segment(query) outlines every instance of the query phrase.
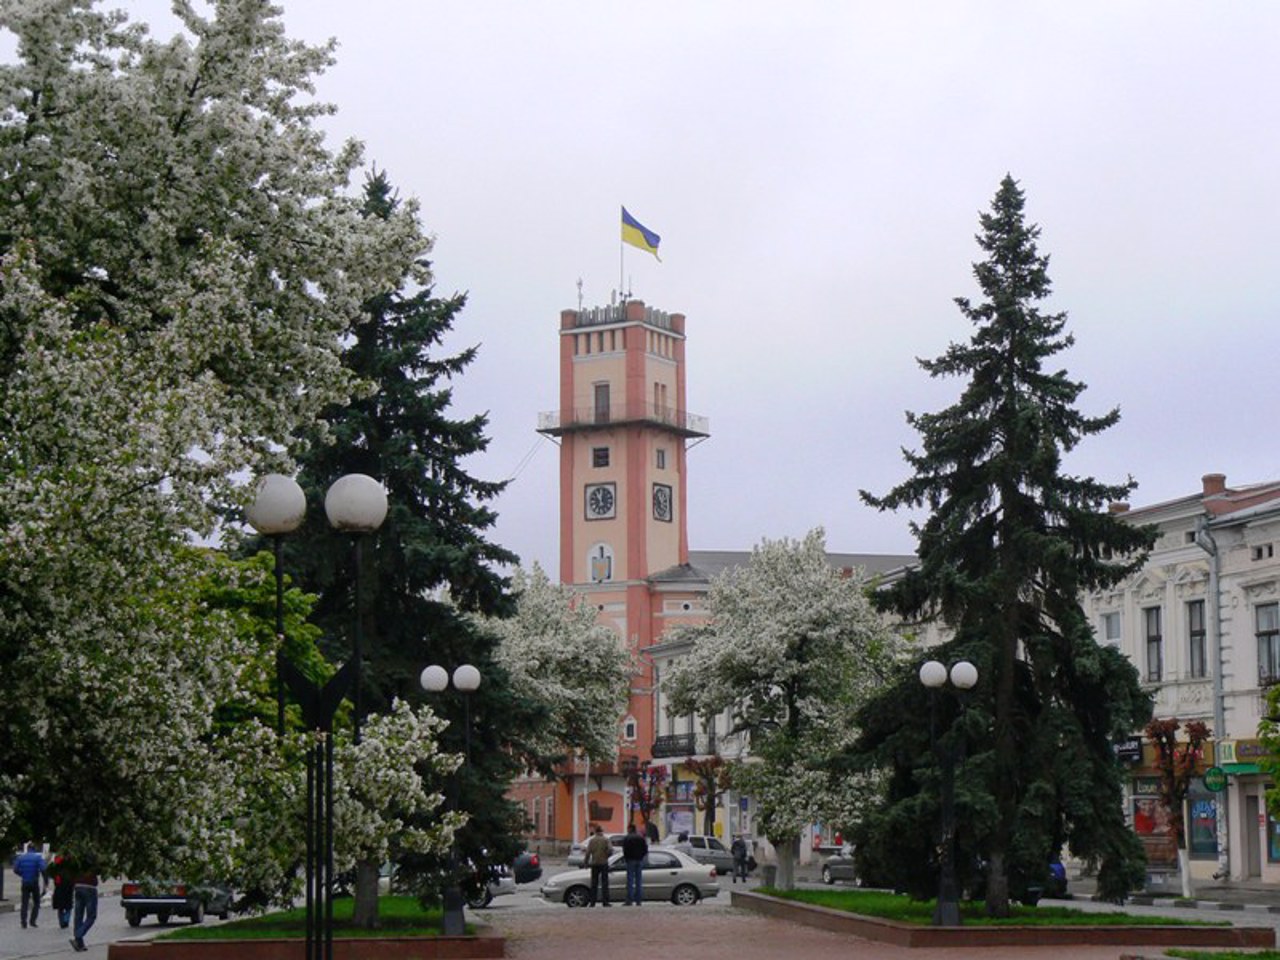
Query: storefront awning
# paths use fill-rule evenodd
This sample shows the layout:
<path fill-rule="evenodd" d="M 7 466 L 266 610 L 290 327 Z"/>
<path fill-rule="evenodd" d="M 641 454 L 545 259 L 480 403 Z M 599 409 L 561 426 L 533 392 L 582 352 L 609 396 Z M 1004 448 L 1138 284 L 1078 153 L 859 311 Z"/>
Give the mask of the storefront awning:
<path fill-rule="evenodd" d="M 1257 763 L 1225 763 L 1220 765 L 1225 772 L 1232 775 L 1251 774 L 1257 774 L 1262 773 Z"/>

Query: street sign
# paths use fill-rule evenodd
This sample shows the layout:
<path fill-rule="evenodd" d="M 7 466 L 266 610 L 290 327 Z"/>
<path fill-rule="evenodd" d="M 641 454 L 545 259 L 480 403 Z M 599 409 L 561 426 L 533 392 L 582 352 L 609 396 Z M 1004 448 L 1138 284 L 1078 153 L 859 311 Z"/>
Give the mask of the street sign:
<path fill-rule="evenodd" d="M 1218 766 L 1212 766 L 1206 770 L 1202 778 L 1205 788 L 1213 792 L 1219 792 L 1227 789 L 1227 776 L 1224 770 Z"/>

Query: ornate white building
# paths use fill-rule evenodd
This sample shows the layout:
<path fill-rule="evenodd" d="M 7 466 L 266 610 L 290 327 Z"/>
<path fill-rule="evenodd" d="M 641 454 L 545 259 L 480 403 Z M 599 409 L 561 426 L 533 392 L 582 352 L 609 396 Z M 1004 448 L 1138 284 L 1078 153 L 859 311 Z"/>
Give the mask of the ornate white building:
<path fill-rule="evenodd" d="M 1201 492 L 1169 502 L 1131 510 L 1123 503 L 1111 508 L 1135 524 L 1155 524 L 1160 535 L 1143 569 L 1123 585 L 1083 598 L 1100 642 L 1116 644 L 1132 661 L 1155 700 L 1155 717 L 1205 721 L 1213 734 L 1213 743 L 1202 764 L 1225 772 L 1225 784 L 1197 778 L 1189 797 L 1186 813 L 1193 879 L 1261 880 L 1280 883 L 1280 823 L 1268 814 L 1264 794 L 1270 780 L 1259 770 L 1257 728 L 1266 708 L 1266 692 L 1280 677 L 1280 481 L 1230 489 L 1223 474 L 1204 475 Z M 1177 856 L 1171 840 L 1161 836 L 1164 816 L 1154 798 L 1157 783 L 1152 750 L 1136 733 L 1134 739 L 1117 750 L 1131 769 L 1126 800 L 1127 814 L 1148 848 L 1150 883 L 1173 882 Z"/>

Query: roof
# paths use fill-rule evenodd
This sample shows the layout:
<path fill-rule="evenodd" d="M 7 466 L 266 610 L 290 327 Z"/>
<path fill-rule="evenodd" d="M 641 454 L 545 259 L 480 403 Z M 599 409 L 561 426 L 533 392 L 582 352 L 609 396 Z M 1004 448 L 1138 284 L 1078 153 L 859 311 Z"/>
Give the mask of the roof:
<path fill-rule="evenodd" d="M 690 550 L 688 563 L 676 565 L 652 574 L 648 579 L 655 583 L 682 583 L 693 584 L 707 582 L 724 573 L 747 565 L 752 557 L 752 551 L 700 551 Z M 870 574 L 881 574 L 916 563 L 915 555 L 827 553 L 827 559 L 832 566 L 842 570 L 861 569 Z"/>

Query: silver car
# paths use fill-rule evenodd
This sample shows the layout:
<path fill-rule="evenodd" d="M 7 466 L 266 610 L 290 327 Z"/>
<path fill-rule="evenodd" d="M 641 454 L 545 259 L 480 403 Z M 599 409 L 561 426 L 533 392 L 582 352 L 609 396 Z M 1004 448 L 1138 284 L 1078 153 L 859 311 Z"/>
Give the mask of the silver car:
<path fill-rule="evenodd" d="M 734 860 L 731 852 L 718 837 L 706 835 L 689 835 L 685 840 L 672 842 L 669 837 L 663 848 L 673 849 L 687 854 L 698 862 L 714 866 L 721 875 L 732 875 Z"/>
<path fill-rule="evenodd" d="M 567 859 L 567 865 L 571 867 L 585 867 L 585 851 L 586 841 L 572 843 Z M 626 835 L 622 833 L 609 833 L 604 835 L 610 840 L 611 846 L 616 850 L 621 848 Z"/>
<path fill-rule="evenodd" d="M 854 863 L 852 848 L 847 846 L 840 851 L 826 858 L 823 862 L 821 873 L 823 882 L 830 885 L 840 880 L 856 883 L 857 879 Z"/>
<path fill-rule="evenodd" d="M 720 888 L 714 867 L 702 864 L 685 854 L 667 848 L 651 847 L 642 867 L 644 901 L 669 901 L 678 905 L 693 905 L 703 898 L 718 896 Z M 550 878 L 541 888 L 541 896 L 550 902 L 562 902 L 571 907 L 585 907 L 591 903 L 591 869 L 579 869 L 565 872 Z M 625 863 L 621 853 L 616 853 L 609 861 L 608 879 L 611 902 L 624 903 L 626 896 L 626 882 Z"/>

